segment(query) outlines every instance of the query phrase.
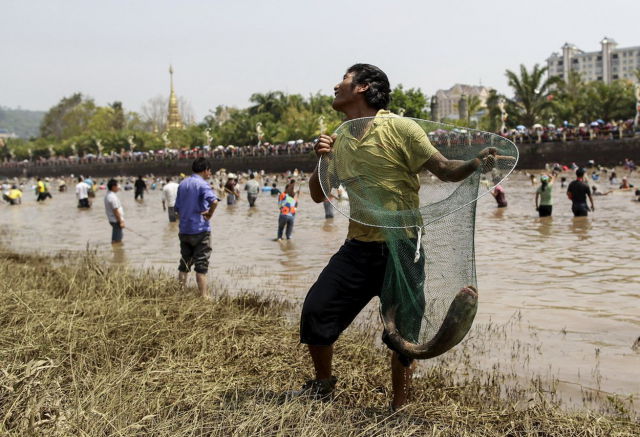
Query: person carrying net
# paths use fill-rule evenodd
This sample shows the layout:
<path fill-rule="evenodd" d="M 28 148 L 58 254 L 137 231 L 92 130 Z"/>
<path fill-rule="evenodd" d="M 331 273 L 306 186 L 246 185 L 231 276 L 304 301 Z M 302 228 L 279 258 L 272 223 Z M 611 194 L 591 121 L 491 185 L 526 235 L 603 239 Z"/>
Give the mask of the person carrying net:
<path fill-rule="evenodd" d="M 307 344 L 314 366 L 315 378 L 306 382 L 301 389 L 291 394 L 323 399 L 330 396 L 337 380 L 332 374 L 333 344 L 370 300 L 381 293 L 389 254 L 383 231 L 379 228 L 350 219 L 346 242 L 331 259 L 307 294 L 301 314 L 300 331 L 301 343 Z M 416 210 L 419 206 L 419 171 L 429 170 L 442 181 L 461 181 L 479 170 L 490 171 L 496 163 L 496 149 L 486 147 L 474 158 L 466 161 L 447 159 L 431 144 L 425 132 L 409 119 L 398 124 L 378 123 L 375 118 L 367 128 L 367 135 L 350 139 L 358 144 L 360 179 L 364 175 L 371 185 L 381 188 L 381 202 L 395 210 Z M 390 86 L 386 74 L 377 67 L 367 64 L 356 64 L 348 69 L 341 82 L 334 87 L 335 97 L 332 104 L 334 109 L 345 114 L 347 121 L 366 117 L 392 117 L 387 109 L 390 99 Z M 391 405 L 394 410 L 404 405 L 407 400 L 413 360 L 394 350 L 386 334 L 382 339 L 393 351 L 391 361 L 393 400 Z M 310 194 L 315 203 L 321 203 L 326 199 L 317 167 L 310 179 Z M 316 154 L 321 158 L 330 154 L 337 136 L 321 135 L 315 147 Z M 463 292 L 476 295 L 473 287 L 464 287 Z M 352 207 L 356 204 L 355 193 L 349 192 Z M 418 299 L 417 306 L 425 305 Z"/>

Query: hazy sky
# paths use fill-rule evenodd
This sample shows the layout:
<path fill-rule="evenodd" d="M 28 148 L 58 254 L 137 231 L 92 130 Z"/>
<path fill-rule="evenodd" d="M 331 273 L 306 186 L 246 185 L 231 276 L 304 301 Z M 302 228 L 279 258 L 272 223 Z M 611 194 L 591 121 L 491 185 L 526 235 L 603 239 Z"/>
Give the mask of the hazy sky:
<path fill-rule="evenodd" d="M 99 105 L 120 99 L 128 110 L 138 110 L 145 101 L 160 94 L 168 95 L 168 65 L 173 63 L 176 92 L 190 101 L 199 120 L 218 104 L 246 107 L 251 93 L 278 90 L 306 95 L 320 91 L 328 95 L 347 67 L 356 62 L 374 63 L 388 73 L 392 86 L 419 87 L 428 95 L 457 83 L 482 84 L 507 92 L 504 70 L 541 63 L 567 41 L 586 51 L 596 51 L 603 36 L 613 37 L 623 47 L 640 45 L 640 0 L 536 0 L 351 1 L 347 0 L 222 1 L 50 0 L 3 0 L 0 4 L 0 106 L 46 110 L 64 97 L 78 91 L 93 97 Z"/>

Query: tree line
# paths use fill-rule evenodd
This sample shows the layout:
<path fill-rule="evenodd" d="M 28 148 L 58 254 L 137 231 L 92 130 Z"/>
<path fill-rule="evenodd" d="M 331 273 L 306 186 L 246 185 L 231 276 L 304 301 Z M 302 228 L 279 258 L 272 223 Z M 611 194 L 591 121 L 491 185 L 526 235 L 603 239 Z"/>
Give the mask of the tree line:
<path fill-rule="evenodd" d="M 161 97 L 150 99 L 139 112 L 126 110 L 121 102 L 116 101 L 105 106 L 98 106 L 92 98 L 78 93 L 65 98 L 47 111 L 41 123 L 38 137 L 28 139 L 8 139 L 2 154 L 20 159 L 43 157 L 80 155 L 130 151 L 133 145 L 136 152 L 169 148 L 190 148 L 202 146 L 210 139 L 212 147 L 229 144 L 240 146 L 256 144 L 258 140 L 256 125 L 260 122 L 263 142 L 280 143 L 296 139 L 311 140 L 319 135 L 321 116 L 327 132 L 333 131 L 341 122 L 340 115 L 330 107 L 333 97 L 319 93 L 306 96 L 275 91 L 251 94 L 249 107 L 241 108 L 219 105 L 198 123 L 193 122 L 193 113 L 187 101 L 181 98 L 180 107 L 186 128 L 165 130 L 168 99 Z M 506 70 L 506 74 L 513 96 L 505 96 L 492 89 L 484 105 L 477 96 L 471 96 L 467 102 L 466 116 L 457 120 L 441 119 L 442 122 L 494 132 L 499 129 L 501 122 L 499 102 L 503 98 L 508 116 L 506 124 L 510 128 L 520 125 L 530 127 L 537 123 L 586 123 L 599 119 L 606 121 L 626 120 L 635 116 L 635 100 L 633 83 L 619 79 L 610 84 L 599 82 L 584 82 L 578 73 L 572 72 L 566 82 L 558 77 L 548 77 L 546 68 L 536 64 L 530 70 L 521 64 L 519 71 Z M 405 88 L 400 83 L 392 90 L 390 108 L 392 112 L 415 118 L 430 119 L 430 98 L 419 88 Z M 640 69 L 636 73 L 640 83 Z"/>

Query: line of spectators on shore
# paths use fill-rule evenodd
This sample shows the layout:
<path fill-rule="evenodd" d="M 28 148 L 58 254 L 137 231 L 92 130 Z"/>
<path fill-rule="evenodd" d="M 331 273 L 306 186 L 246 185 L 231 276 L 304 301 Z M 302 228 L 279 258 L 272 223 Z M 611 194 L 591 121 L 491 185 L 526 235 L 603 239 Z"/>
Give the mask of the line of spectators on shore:
<path fill-rule="evenodd" d="M 134 152 L 123 150 L 97 156 L 91 152 L 82 155 L 64 156 L 40 157 L 29 160 L 6 159 L 1 163 L 1 167 L 17 167 L 26 165 L 45 166 L 57 166 L 73 164 L 131 162 L 183 159 L 191 160 L 200 157 L 212 159 L 220 159 L 251 156 L 276 156 L 312 153 L 314 142 L 306 142 L 300 140 L 279 144 L 272 144 L 268 142 L 257 145 L 249 145 L 240 147 L 232 145 L 211 147 L 204 146 L 187 149 L 169 149 Z"/>
<path fill-rule="evenodd" d="M 167 160 L 190 160 L 200 157 L 212 159 L 221 159 L 252 156 L 277 156 L 312 153 L 314 142 L 299 139 L 277 144 L 267 142 L 255 145 L 237 146 L 233 145 L 203 146 L 191 148 L 153 150 L 149 151 L 127 151 L 121 148 L 120 152 L 113 151 L 108 154 L 98 155 L 91 153 L 85 153 L 81 155 L 42 157 L 20 160 L 5 158 L 0 167 L 11 168 L 29 165 L 42 166 L 59 166 L 73 164 L 131 162 Z M 500 135 L 516 143 L 531 143 L 606 140 L 617 140 L 634 136 L 633 120 L 606 123 L 601 119 L 588 124 L 580 123 L 576 126 L 565 121 L 561 127 L 550 123 L 546 127 L 536 123 L 531 129 L 521 125 Z M 436 130 L 428 134 L 435 144 L 486 144 L 488 133 L 455 127 L 452 131 L 441 129 Z"/>
<path fill-rule="evenodd" d="M 550 123 L 545 126 L 539 124 L 535 124 L 530 128 L 520 125 L 513 129 L 509 129 L 507 133 L 500 134 L 516 143 L 564 142 L 571 141 L 608 140 L 617 140 L 623 138 L 633 137 L 635 134 L 632 120 L 613 122 L 605 122 L 601 119 L 588 123 L 579 123 L 577 126 L 565 121 L 560 127 Z"/>

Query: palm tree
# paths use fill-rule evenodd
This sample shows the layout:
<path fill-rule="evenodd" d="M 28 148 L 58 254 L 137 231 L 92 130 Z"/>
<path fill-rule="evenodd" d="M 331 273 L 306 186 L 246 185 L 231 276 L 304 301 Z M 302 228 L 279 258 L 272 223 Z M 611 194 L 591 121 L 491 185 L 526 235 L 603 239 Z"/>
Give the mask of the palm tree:
<path fill-rule="evenodd" d="M 560 78 L 555 76 L 543 79 L 547 71 L 547 67 L 540 68 L 536 63 L 530 73 L 523 64 L 520 67 L 520 76 L 509 70 L 506 71 L 509 86 L 514 90 L 514 100 L 519 110 L 517 115 L 521 123 L 529 127 L 542 120 L 545 114 L 553 105 L 550 96 L 550 92 L 554 86 L 560 82 Z"/>
<path fill-rule="evenodd" d="M 485 107 L 479 97 L 474 95 L 469 97 L 467 104 L 467 109 L 466 120 L 467 126 L 470 126 L 470 118 L 481 110 Z"/>
<path fill-rule="evenodd" d="M 250 100 L 254 105 L 249 108 L 249 113 L 252 115 L 267 113 L 269 113 L 273 115 L 275 119 L 279 119 L 283 113 L 286 107 L 286 97 L 282 91 L 270 91 L 266 93 L 255 93 L 251 95 Z"/>
<path fill-rule="evenodd" d="M 586 86 L 581 77 L 580 72 L 570 71 L 567 81 L 561 81 L 558 86 L 557 95 L 554 99 L 555 104 L 554 108 L 554 112 L 558 119 L 563 120 L 572 121 L 576 123 L 585 119 L 584 108 L 590 105 L 585 105 L 586 101 Z"/>

